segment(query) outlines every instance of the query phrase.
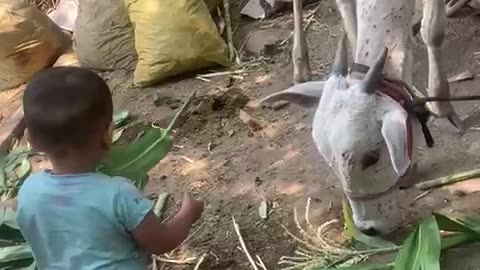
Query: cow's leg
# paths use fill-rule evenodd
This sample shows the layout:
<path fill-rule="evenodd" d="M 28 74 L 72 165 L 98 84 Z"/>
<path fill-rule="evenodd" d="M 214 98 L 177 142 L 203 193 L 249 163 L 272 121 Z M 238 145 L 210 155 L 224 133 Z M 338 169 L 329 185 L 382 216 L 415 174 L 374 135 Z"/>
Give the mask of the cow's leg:
<path fill-rule="evenodd" d="M 428 83 L 428 96 L 432 96 L 448 98 L 450 95 L 449 85 L 443 68 L 441 56 L 441 47 L 444 40 L 446 23 L 446 10 L 443 1 L 423 0 L 423 14 L 421 30 L 422 37 L 427 47 L 429 68 Z M 437 122 L 442 126 L 452 128 L 454 132 L 459 132 L 463 131 L 463 125 L 450 102 L 433 102 L 428 104 L 431 111 L 438 117 Z"/>
<path fill-rule="evenodd" d="M 346 33 L 351 45 L 352 51 L 354 52 L 356 51 L 357 35 L 357 28 L 356 5 L 356 0 L 336 0 L 337 6 L 343 20 L 344 26 Z"/>
<path fill-rule="evenodd" d="M 303 28 L 303 5 L 302 0 L 294 0 L 293 3 L 294 27 L 294 39 L 292 52 L 293 68 L 294 69 L 293 80 L 295 84 L 311 80 L 311 73 L 309 61 L 308 50 L 305 34 Z"/>
<path fill-rule="evenodd" d="M 447 17 L 449 17 L 462 8 L 467 5 L 472 1 L 470 0 L 451 0 L 449 1 L 447 0 L 446 7 L 446 13 Z"/>

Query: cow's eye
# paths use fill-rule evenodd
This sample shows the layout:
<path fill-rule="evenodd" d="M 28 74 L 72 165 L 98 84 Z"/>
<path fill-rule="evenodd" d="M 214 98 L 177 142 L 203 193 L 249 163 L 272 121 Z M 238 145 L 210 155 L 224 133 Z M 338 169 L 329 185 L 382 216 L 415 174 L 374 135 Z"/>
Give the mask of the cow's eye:
<path fill-rule="evenodd" d="M 364 155 L 362 158 L 361 162 L 362 170 L 364 170 L 373 165 L 377 163 L 379 159 L 380 153 L 380 151 L 379 150 L 375 150 Z"/>

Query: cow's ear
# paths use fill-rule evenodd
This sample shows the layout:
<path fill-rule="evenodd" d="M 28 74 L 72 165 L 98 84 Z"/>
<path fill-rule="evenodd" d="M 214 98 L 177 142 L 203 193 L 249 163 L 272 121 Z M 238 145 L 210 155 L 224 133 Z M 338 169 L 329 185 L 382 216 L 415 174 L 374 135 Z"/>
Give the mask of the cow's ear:
<path fill-rule="evenodd" d="M 405 174 L 411 163 L 411 160 L 408 154 L 408 145 L 407 122 L 408 114 L 403 110 L 393 110 L 384 114 L 382 121 L 382 126 L 381 131 L 384 139 L 387 145 L 392 165 L 397 175 L 402 176 Z"/>
<path fill-rule="evenodd" d="M 321 98 L 325 84 L 325 81 L 312 81 L 308 82 L 297 84 L 283 91 L 272 94 L 261 100 L 262 103 L 269 103 L 282 100 L 287 101 L 305 108 L 310 108 L 316 106 L 319 102 Z"/>

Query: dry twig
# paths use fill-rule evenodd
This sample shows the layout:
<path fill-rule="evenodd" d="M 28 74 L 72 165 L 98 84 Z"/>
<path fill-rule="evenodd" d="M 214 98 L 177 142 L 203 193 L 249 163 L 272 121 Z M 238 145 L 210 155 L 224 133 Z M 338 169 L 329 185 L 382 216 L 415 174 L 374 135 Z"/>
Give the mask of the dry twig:
<path fill-rule="evenodd" d="M 206 257 L 207 254 L 203 254 L 198 261 L 194 268 L 194 270 L 199 270 L 200 266 L 203 262 Z"/>
<path fill-rule="evenodd" d="M 256 257 L 258 261 L 258 263 L 263 270 L 267 270 L 267 267 L 266 266 L 259 255 L 256 255 Z"/>
<path fill-rule="evenodd" d="M 232 215 L 232 220 L 234 228 L 235 231 L 237 235 L 242 248 L 254 270 L 259 270 L 254 259 L 252 257 L 249 252 L 241 235 L 239 226 L 234 217 Z"/>
<path fill-rule="evenodd" d="M 233 33 L 232 29 L 230 11 L 230 7 L 229 0 L 223 0 L 225 22 L 226 26 L 227 34 L 227 39 L 229 50 L 230 55 L 229 56 L 230 61 L 233 61 L 235 58 L 235 63 L 237 64 L 241 64 L 241 61 L 239 57 L 236 52 L 236 50 L 233 43 Z"/>

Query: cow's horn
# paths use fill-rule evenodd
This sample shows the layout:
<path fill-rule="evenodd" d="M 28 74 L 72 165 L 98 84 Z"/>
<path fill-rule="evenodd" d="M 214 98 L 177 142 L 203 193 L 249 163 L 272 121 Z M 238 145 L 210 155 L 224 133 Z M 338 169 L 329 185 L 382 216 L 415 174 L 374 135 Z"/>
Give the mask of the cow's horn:
<path fill-rule="evenodd" d="M 375 92 L 379 85 L 380 80 L 382 79 L 384 66 L 388 53 L 388 49 L 384 48 L 382 52 L 377 59 L 374 64 L 369 70 L 365 76 L 362 82 L 362 88 L 365 92 L 370 94 Z"/>
<path fill-rule="evenodd" d="M 344 76 L 346 76 L 348 67 L 347 57 L 346 40 L 346 35 L 344 34 L 340 40 L 337 46 L 337 49 L 332 69 L 332 73 L 340 74 Z"/>

